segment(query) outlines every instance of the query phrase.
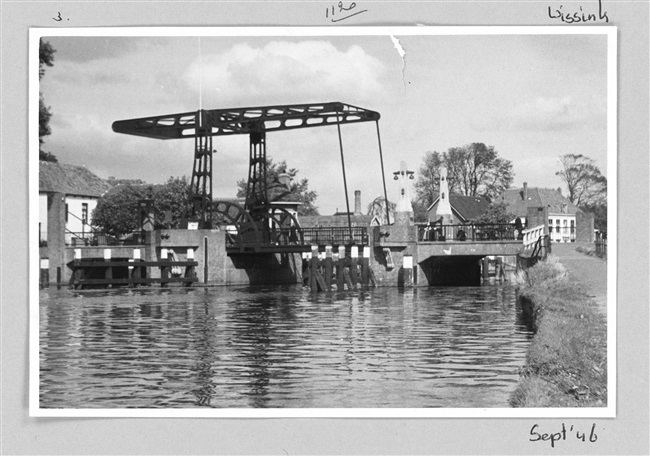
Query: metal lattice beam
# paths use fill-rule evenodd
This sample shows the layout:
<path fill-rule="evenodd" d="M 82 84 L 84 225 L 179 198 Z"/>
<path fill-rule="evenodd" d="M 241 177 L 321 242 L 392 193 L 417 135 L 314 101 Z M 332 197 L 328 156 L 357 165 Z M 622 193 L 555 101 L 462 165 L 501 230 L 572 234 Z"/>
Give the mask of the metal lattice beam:
<path fill-rule="evenodd" d="M 178 139 L 195 137 L 203 126 L 197 124 L 197 118 L 204 118 L 209 128 L 208 135 L 215 136 L 242 134 L 249 134 L 253 132 L 267 132 L 370 121 L 377 121 L 380 117 L 380 113 L 338 102 L 328 103 L 239 108 L 229 109 L 201 110 L 201 116 L 194 112 L 190 112 L 117 121 L 111 126 L 115 132 L 159 139 Z"/>

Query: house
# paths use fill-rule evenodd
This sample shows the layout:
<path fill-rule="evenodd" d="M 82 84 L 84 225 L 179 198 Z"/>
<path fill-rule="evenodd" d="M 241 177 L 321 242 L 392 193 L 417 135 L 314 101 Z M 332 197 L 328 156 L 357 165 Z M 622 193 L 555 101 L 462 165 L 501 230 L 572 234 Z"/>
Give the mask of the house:
<path fill-rule="evenodd" d="M 90 231 L 90 215 L 97 204 L 98 198 L 112 188 L 108 183 L 84 167 L 54 162 L 39 161 L 39 245 L 45 247 L 48 242 L 49 233 L 59 235 L 63 232 L 66 246 L 79 239 L 83 239 Z M 60 201 L 54 200 L 60 197 Z"/>
<path fill-rule="evenodd" d="M 452 224 L 464 224 L 476 219 L 486 213 L 490 204 L 486 198 L 479 196 L 469 196 L 449 194 L 449 203 L 451 207 L 452 217 Z M 440 201 L 440 197 L 438 194 L 427 210 L 427 216 L 430 221 L 436 221 L 439 217 L 437 211 Z"/>
<path fill-rule="evenodd" d="M 520 218 L 525 226 L 529 208 L 546 208 L 550 235 L 553 242 L 574 242 L 580 237 L 579 230 L 589 237 L 588 231 L 589 219 L 592 226 L 590 230 L 593 234 L 593 218 L 582 211 L 567 198 L 562 195 L 561 189 L 529 187 L 525 181 L 522 188 L 513 188 L 505 190 L 496 200 L 506 202 L 508 212 Z"/>

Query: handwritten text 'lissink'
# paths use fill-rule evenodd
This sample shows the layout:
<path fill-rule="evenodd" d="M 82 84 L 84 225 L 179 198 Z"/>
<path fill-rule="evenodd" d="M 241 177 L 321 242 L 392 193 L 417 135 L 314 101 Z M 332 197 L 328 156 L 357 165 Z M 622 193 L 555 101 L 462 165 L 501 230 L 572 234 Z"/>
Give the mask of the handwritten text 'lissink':
<path fill-rule="evenodd" d="M 602 0 L 598 0 L 598 13 L 583 10 L 583 6 L 579 6 L 577 10 L 573 7 L 564 8 L 564 5 L 560 5 L 559 8 L 552 9 L 550 5 L 548 8 L 548 16 L 552 19 L 558 19 L 566 23 L 579 23 L 604 21 L 608 23 L 609 19 L 607 12 L 603 9 Z"/>

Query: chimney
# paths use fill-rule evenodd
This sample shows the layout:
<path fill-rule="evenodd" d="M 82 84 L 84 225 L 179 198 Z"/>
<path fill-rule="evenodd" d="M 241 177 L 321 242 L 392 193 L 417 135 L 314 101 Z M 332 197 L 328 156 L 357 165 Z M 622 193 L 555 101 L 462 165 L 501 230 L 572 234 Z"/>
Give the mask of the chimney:
<path fill-rule="evenodd" d="M 562 191 L 561 187 L 559 187 L 558 186 L 557 191 L 560 195 L 562 195 Z"/>
<path fill-rule="evenodd" d="M 524 201 L 527 201 L 528 199 L 528 193 L 527 182 L 523 182 L 523 197 Z"/>
<path fill-rule="evenodd" d="M 355 194 L 355 206 L 354 215 L 362 215 L 361 206 L 361 191 L 356 189 Z"/>

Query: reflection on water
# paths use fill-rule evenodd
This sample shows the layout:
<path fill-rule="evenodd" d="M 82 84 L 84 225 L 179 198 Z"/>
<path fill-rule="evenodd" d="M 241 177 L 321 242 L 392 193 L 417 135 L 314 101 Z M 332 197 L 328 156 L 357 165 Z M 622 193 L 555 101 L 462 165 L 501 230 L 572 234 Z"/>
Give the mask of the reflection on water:
<path fill-rule="evenodd" d="M 421 288 L 406 290 L 383 288 L 362 292 L 312 294 L 301 287 L 121 290 L 105 292 L 42 291 L 40 297 L 40 402 L 44 408 L 279 407 L 311 408 L 332 407 L 507 407 L 507 399 L 518 379 L 518 367 L 523 364 L 530 334 L 518 320 L 513 288 L 489 286 L 474 288 Z"/>

